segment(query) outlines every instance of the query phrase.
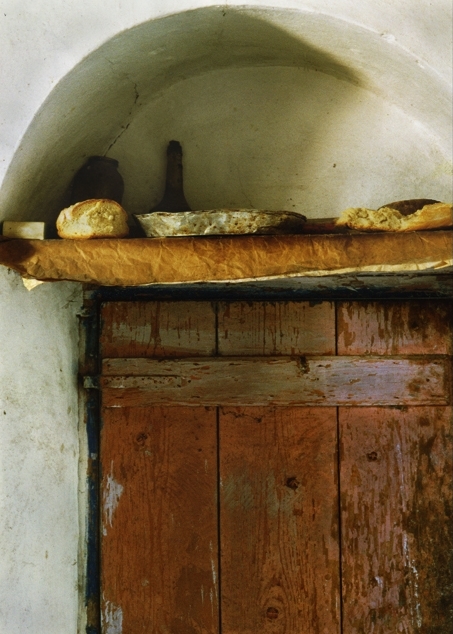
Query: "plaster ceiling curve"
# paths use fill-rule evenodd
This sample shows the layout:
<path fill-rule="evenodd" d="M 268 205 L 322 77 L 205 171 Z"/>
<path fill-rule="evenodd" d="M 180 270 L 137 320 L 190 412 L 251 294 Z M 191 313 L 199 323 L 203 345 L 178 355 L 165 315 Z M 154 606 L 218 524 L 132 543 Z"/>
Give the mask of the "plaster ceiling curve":
<path fill-rule="evenodd" d="M 437 151 L 448 157 L 450 148 L 450 90 L 438 73 L 387 36 L 321 13 L 256 7 L 215 7 L 193 10 L 150 21 L 120 33 L 96 49 L 69 72 L 52 91 L 34 118 L 23 138 L 5 177 L 0 195 L 3 218 L 53 221 L 65 201 L 65 193 L 73 175 L 90 154 L 113 155 L 111 150 L 120 139 L 126 140 L 129 128 L 149 104 L 155 102 L 181 82 L 225 70 L 260 68 L 289 68 L 317 72 L 329 78 L 332 86 L 339 81 L 400 109 L 410 123 L 424 129 L 426 138 L 430 138 Z"/>

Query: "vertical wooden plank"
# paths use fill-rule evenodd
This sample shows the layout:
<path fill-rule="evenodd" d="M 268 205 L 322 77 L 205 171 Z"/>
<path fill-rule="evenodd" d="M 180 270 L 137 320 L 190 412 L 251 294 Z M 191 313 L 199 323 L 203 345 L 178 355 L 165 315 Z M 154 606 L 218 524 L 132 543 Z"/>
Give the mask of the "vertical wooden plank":
<path fill-rule="evenodd" d="M 384 408 L 340 408 L 341 440 L 341 472 L 342 542 L 344 616 L 344 634 L 395 634 L 399 633 L 446 634 L 453 631 L 453 550 L 452 409 L 448 407 L 415 407 L 401 410 Z"/>
<path fill-rule="evenodd" d="M 103 634 L 116 633 L 126 634 L 171 632 L 175 634 L 213 634 L 218 632 L 218 570 L 216 410 L 207 408 L 151 407 L 145 408 L 119 408 L 103 411 L 102 450 L 102 606 Z"/>
<path fill-rule="evenodd" d="M 302 634 L 333 634 L 339 631 L 339 565 L 337 476 L 336 455 L 336 408 L 236 408 L 220 409 L 221 597 L 222 634 Z"/>
<path fill-rule="evenodd" d="M 211 302 L 155 302 L 110 302 L 103 305 L 101 314 L 102 324 L 102 331 L 100 340 L 102 357 L 166 357 L 209 356 L 215 353 L 216 346 L 215 323 L 215 311 Z"/>
<path fill-rule="evenodd" d="M 338 353 L 351 355 L 364 354 L 452 354 L 452 345 L 453 331 L 451 327 L 453 320 L 452 301 L 446 300 L 414 301 L 359 302 L 339 302 L 337 311 L 338 321 Z"/>
<path fill-rule="evenodd" d="M 313 305 L 309 302 L 233 302 L 219 304 L 218 323 L 218 347 L 220 355 L 269 355 L 335 354 L 335 313 L 334 304 L 330 302 L 322 302 Z"/>

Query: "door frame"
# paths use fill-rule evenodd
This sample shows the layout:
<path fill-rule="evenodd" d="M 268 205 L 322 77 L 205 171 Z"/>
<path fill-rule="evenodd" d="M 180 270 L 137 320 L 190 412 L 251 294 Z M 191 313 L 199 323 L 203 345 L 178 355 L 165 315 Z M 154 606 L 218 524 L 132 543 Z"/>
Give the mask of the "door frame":
<path fill-rule="evenodd" d="M 374 274 L 330 276 L 319 278 L 294 278 L 238 283 L 205 283 L 162 285 L 152 285 L 144 287 L 101 287 L 83 286 L 83 308 L 79 315 L 80 321 L 79 333 L 80 343 L 79 366 L 79 409 L 81 446 L 86 458 L 81 467 L 81 489 L 86 488 L 85 517 L 85 532 L 81 535 L 79 551 L 79 586 L 82 590 L 80 600 L 80 633 L 101 634 L 100 589 L 100 546 L 99 535 L 101 502 L 100 497 L 100 394 L 97 383 L 100 370 L 100 356 L 99 343 L 101 306 L 106 301 L 172 301 L 176 302 L 193 301 L 266 301 L 270 302 L 299 301 L 318 302 L 343 300 L 364 301 L 452 299 L 453 295 L 453 281 L 451 275 L 440 275 L 433 272 L 412 274 Z"/>

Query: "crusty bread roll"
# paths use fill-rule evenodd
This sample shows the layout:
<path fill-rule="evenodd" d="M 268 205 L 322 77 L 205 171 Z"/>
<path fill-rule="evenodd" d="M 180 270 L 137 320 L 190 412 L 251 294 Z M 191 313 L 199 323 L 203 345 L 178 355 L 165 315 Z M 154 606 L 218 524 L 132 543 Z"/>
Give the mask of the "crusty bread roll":
<path fill-rule="evenodd" d="M 452 204 L 441 203 L 426 205 L 421 209 L 410 215 L 404 216 L 401 222 L 401 231 L 409 231 L 453 227 L 453 209 Z"/>
<path fill-rule="evenodd" d="M 453 212 L 451 204 L 443 203 L 427 204 L 414 213 L 407 215 L 403 215 L 398 210 L 388 207 L 383 207 L 377 210 L 372 210 L 364 208 L 349 208 L 342 212 L 336 223 L 337 226 L 346 226 L 352 229 L 363 231 L 395 231 L 402 232 L 446 228 L 453 226 Z"/>
<path fill-rule="evenodd" d="M 61 238 L 78 239 L 107 238 L 119 238 L 127 236 L 129 232 L 129 228 L 127 222 L 128 217 L 126 211 L 117 202 L 106 199 L 92 199 L 79 202 L 61 211 L 59 215 L 56 223 L 58 234 Z"/>
<path fill-rule="evenodd" d="M 373 210 L 365 208 L 348 208 L 342 212 L 340 216 L 336 221 L 336 226 L 346 226 L 352 229 L 367 231 L 395 231 L 399 230 L 401 220 L 403 216 L 398 210 L 384 208 L 377 210 Z"/>
<path fill-rule="evenodd" d="M 427 205 L 435 204 L 441 202 L 433 199 L 406 199 L 408 200 L 397 201 L 385 204 L 380 207 L 380 209 L 384 208 L 384 207 L 398 210 L 403 216 L 406 216 L 412 214 Z"/>

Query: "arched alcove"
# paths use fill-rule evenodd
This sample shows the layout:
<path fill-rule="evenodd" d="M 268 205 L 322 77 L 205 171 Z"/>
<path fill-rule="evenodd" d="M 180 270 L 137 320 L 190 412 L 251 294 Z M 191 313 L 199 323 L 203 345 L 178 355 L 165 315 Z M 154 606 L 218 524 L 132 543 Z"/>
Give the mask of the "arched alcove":
<path fill-rule="evenodd" d="M 416 197 L 447 199 L 451 196 L 448 158 L 450 119 L 448 89 L 433 69 L 421 65 L 415 57 L 384 34 L 380 35 L 355 24 L 313 12 L 244 7 L 208 7 L 150 21 L 118 34 L 80 62 L 53 90 L 29 126 L 5 177 L 0 197 L 3 218 L 54 221 L 65 200 L 65 194 L 72 177 L 90 154 L 105 154 L 118 159 L 126 187 L 124 205 L 130 213 L 145 213 L 160 197 L 164 174 L 165 145 L 173 137 L 181 141 L 184 149 L 186 195 L 193 209 L 234 206 L 297 210 L 311 217 L 336 216 L 347 205 L 377 206 L 396 199 Z"/>
<path fill-rule="evenodd" d="M 4 99 L 1 121 L 5 133 L 1 172 L 0 219 L 55 220 L 72 177 L 88 155 L 104 153 L 119 159 L 126 186 L 124 204 L 130 213 L 146 211 L 159 199 L 163 182 L 166 141 L 175 137 L 184 145 L 185 190 L 192 207 L 238 205 L 296 209 L 312 216 L 329 216 L 348 204 L 378 205 L 392 199 L 421 196 L 451 200 L 451 142 L 449 2 L 437 0 L 425 7 L 422 0 L 407 0 L 403 2 L 334 0 L 327 9 L 320 0 L 273 0 L 279 7 L 209 7 L 153 19 L 175 10 L 208 4 L 210 0 L 137 0 L 129 4 L 84 0 L 73 4 L 44 0 L 24 8 L 23 3 L 9 2 L 2 15 Z M 30 294 L 13 271 L 0 266 L 2 358 L 0 365 L 2 424 L 0 442 L 2 526 L 0 546 L 4 572 L 0 579 L 2 602 L 0 629 L 5 632 L 60 634 L 85 630 L 87 596 L 99 592 L 94 573 L 86 581 L 87 469 L 96 458 L 96 448 L 88 444 L 85 421 L 78 417 L 78 323 L 85 337 L 87 314 L 82 308 L 82 285 L 66 282 L 40 285 Z M 195 299 L 192 286 L 181 299 Z M 434 270 L 432 277 L 439 289 L 441 276 Z M 161 288 L 162 298 L 176 291 Z"/>

